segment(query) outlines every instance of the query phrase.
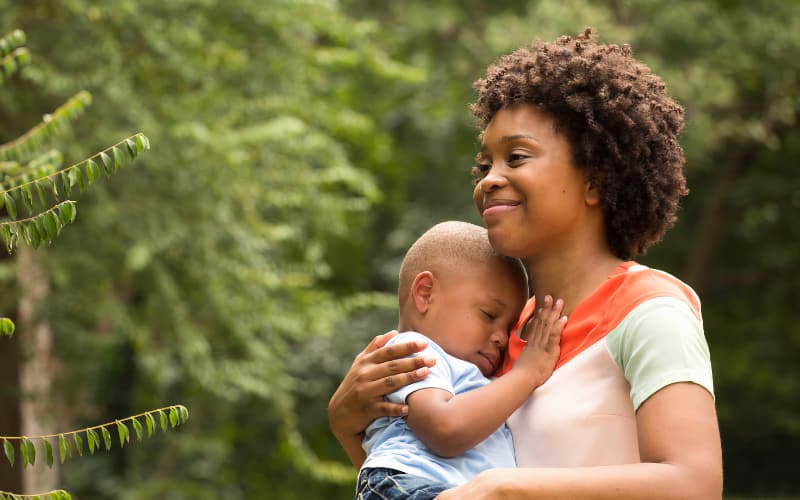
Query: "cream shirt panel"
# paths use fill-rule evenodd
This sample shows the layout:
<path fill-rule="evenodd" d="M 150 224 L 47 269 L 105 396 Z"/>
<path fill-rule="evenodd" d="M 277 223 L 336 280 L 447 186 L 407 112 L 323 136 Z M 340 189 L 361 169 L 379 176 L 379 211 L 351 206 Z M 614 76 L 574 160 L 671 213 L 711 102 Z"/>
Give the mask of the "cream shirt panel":
<path fill-rule="evenodd" d="M 634 409 L 657 390 L 672 383 L 688 381 L 697 383 L 713 393 L 710 362 L 701 323 L 685 303 L 673 298 L 650 299 L 633 309 L 617 327 L 557 370 L 507 421 L 512 433 L 518 467 L 569 467 L 622 464 L 640 462 Z"/>

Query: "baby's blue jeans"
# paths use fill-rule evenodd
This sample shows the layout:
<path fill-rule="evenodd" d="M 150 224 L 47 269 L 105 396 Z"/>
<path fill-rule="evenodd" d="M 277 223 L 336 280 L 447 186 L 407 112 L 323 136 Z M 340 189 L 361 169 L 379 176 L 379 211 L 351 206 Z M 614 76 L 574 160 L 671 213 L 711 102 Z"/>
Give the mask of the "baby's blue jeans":
<path fill-rule="evenodd" d="M 369 468 L 361 471 L 359 475 L 355 499 L 360 500 L 433 500 L 437 495 L 455 486 L 443 483 L 432 483 L 429 479 L 386 468 Z"/>

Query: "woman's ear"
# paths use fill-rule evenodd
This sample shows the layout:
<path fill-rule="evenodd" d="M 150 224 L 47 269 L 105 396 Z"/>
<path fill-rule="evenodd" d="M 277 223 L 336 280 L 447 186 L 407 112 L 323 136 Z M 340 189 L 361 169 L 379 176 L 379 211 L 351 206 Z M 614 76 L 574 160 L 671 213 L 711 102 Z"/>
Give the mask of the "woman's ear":
<path fill-rule="evenodd" d="M 435 278 L 432 272 L 428 271 L 423 271 L 416 276 L 411 287 L 411 293 L 414 305 L 419 313 L 424 314 L 427 312 L 432 298 Z"/>
<path fill-rule="evenodd" d="M 601 197 L 600 188 L 599 189 L 600 182 L 596 179 L 585 179 L 585 201 L 587 205 L 592 206 L 596 206 L 600 204 Z"/>

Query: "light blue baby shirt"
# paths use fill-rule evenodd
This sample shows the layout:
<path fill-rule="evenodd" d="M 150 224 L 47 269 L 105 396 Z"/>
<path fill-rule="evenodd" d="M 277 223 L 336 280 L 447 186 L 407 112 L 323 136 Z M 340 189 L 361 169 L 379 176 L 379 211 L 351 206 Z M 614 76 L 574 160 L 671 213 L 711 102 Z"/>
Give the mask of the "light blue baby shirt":
<path fill-rule="evenodd" d="M 367 429 L 363 445 L 368 457 L 361 468 L 390 468 L 406 473 L 428 478 L 433 482 L 447 483 L 456 486 L 466 482 L 484 470 L 500 467 L 515 467 L 514 451 L 511 433 L 504 424 L 486 439 L 460 456 L 449 458 L 440 457 L 431 451 L 421 440 L 417 439 L 402 417 L 383 417 L 376 419 Z M 421 339 L 428 343 L 428 348 L 412 356 L 436 357 L 436 362 L 425 379 L 397 390 L 386 397 L 390 402 L 404 403 L 410 393 L 425 388 L 437 388 L 445 390 L 455 395 L 481 387 L 490 382 L 475 365 L 449 355 L 438 345 L 418 332 L 404 332 L 392 339 L 389 344 Z"/>

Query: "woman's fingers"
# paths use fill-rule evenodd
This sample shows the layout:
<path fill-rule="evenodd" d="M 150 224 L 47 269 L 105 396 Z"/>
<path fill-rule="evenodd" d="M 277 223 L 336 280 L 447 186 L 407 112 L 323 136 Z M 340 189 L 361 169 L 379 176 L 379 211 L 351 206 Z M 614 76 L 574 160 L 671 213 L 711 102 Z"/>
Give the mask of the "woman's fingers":
<path fill-rule="evenodd" d="M 407 356 L 421 351 L 427 348 L 427 343 L 420 341 L 410 341 L 384 346 L 374 349 L 370 352 L 365 352 L 365 356 L 369 362 L 379 364 L 389 361 L 398 360 Z M 380 340 L 377 336 L 370 345 Z M 390 335 L 391 333 L 383 335 Z"/>
<path fill-rule="evenodd" d="M 357 390 L 359 400 L 378 399 L 402 387 L 423 379 L 428 375 L 428 366 L 423 365 L 411 364 L 411 359 L 397 360 L 399 373 L 386 373 L 379 377 L 371 374 L 362 376 L 360 387 Z M 371 370 L 384 370 L 382 365 L 377 365 Z"/>
<path fill-rule="evenodd" d="M 366 402 L 380 399 L 399 388 L 423 379 L 427 376 L 429 367 L 435 365 L 435 358 L 427 358 L 415 357 L 388 361 L 380 364 L 365 362 L 354 380 L 355 395 L 359 401 Z"/>
<path fill-rule="evenodd" d="M 364 355 L 368 354 L 384 346 L 392 338 L 398 334 L 398 330 L 393 330 L 386 333 L 375 336 L 371 342 L 370 342 L 360 354 Z"/>

